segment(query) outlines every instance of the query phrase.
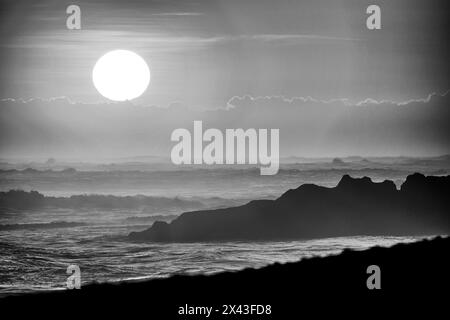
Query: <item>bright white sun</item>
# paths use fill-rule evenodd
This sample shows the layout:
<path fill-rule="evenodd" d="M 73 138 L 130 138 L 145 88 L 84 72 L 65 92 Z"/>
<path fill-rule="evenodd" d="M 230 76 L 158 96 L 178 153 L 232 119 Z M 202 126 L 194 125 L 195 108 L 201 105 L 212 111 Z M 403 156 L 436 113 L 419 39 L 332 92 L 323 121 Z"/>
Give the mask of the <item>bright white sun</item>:
<path fill-rule="evenodd" d="M 144 93 L 148 86 L 150 81 L 150 71 L 144 59 L 132 51 L 124 50 L 115 50 L 107 53 L 100 58 L 95 64 L 92 75 L 94 85 L 101 95 L 113 101 L 120 101 L 131 100 L 138 97 Z"/>

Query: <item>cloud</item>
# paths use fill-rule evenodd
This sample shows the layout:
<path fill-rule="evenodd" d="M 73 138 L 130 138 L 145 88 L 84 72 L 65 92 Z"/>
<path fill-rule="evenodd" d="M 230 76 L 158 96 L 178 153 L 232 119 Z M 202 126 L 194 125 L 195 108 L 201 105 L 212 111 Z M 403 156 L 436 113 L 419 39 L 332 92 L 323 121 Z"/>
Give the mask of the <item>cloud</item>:
<path fill-rule="evenodd" d="M 344 37 L 330 36 L 314 34 L 256 34 L 249 36 L 243 36 L 242 39 L 248 39 L 266 41 L 289 41 L 293 43 L 303 42 L 306 40 L 315 40 L 348 41 L 360 41 L 363 39 L 356 38 Z"/>
<path fill-rule="evenodd" d="M 201 16 L 205 14 L 201 12 L 163 12 L 161 13 L 155 13 L 150 15 L 153 16 L 161 16 L 166 17 L 166 16 L 170 17 L 187 16 Z"/>
<path fill-rule="evenodd" d="M 439 93 L 433 92 L 424 98 L 412 99 L 404 101 L 382 100 L 378 100 L 370 98 L 355 102 L 352 103 L 349 98 L 338 98 L 326 100 L 322 99 L 317 99 L 309 96 L 305 97 L 287 97 L 279 95 L 259 96 L 254 97 L 250 95 L 234 96 L 229 99 L 226 104 L 228 108 L 233 108 L 237 106 L 242 102 L 246 100 L 255 103 L 261 102 L 276 101 L 283 104 L 291 104 L 311 102 L 312 103 L 332 104 L 334 103 L 349 106 L 360 106 L 383 105 L 392 105 L 401 106 L 416 103 L 429 103 L 434 98 L 442 98 L 447 96 L 450 92 L 450 90 L 448 90 L 443 93 Z"/>
<path fill-rule="evenodd" d="M 136 106 L 129 103 L 112 103 L 84 104 L 75 102 L 65 97 L 45 99 L 4 99 L 0 101 L 0 157 L 67 157 L 84 159 L 141 155 L 160 155 L 169 157 L 171 147 L 170 134 L 175 129 L 184 127 L 192 131 L 193 120 L 202 120 L 205 128 L 280 128 L 280 151 L 282 156 L 296 155 L 301 156 L 333 156 L 356 155 L 368 156 L 401 155 L 424 156 L 450 153 L 450 129 L 447 122 L 450 116 L 448 91 L 443 94 L 434 93 L 424 98 L 397 102 L 392 101 L 367 99 L 357 102 L 341 99 L 322 100 L 310 97 L 252 96 L 236 96 L 229 99 L 227 108 L 212 110 L 193 110 L 179 103 L 172 104 L 167 108 Z"/>

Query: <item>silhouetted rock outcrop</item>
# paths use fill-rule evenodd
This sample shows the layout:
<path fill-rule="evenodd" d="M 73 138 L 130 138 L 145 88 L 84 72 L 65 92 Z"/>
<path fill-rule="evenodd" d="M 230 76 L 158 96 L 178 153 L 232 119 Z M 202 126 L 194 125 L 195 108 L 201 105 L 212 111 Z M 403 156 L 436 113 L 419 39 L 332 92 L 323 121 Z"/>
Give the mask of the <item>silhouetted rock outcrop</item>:
<path fill-rule="evenodd" d="M 333 166 L 334 165 L 339 165 L 337 166 L 344 165 L 345 165 L 345 163 L 342 159 L 338 158 L 334 158 L 332 161 Z"/>
<path fill-rule="evenodd" d="M 367 177 L 354 179 L 345 174 L 336 187 L 330 188 L 309 184 L 305 184 L 296 189 L 291 189 L 275 200 L 258 200 L 239 207 L 191 212 L 185 213 L 170 223 L 158 222 L 145 231 L 130 233 L 130 239 L 169 242 L 209 241 L 248 240 L 275 240 L 362 235 L 400 235 L 447 234 L 450 230 L 449 215 L 450 203 L 450 176 L 442 177 L 426 177 L 421 174 L 414 174 L 407 177 L 400 190 L 397 190 L 394 183 L 388 180 L 378 183 L 373 182 Z"/>

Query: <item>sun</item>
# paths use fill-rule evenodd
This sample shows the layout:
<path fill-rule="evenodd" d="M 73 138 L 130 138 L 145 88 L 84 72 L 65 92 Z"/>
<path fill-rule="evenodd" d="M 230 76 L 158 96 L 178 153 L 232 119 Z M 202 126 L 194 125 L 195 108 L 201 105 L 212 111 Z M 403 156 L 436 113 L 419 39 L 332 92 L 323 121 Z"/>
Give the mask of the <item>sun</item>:
<path fill-rule="evenodd" d="M 94 85 L 101 95 L 113 101 L 123 101 L 135 99 L 143 94 L 147 88 L 150 82 L 150 71 L 148 66 L 144 59 L 134 52 L 126 50 L 115 50 L 107 53 L 98 59 L 93 69 L 92 76 Z"/>

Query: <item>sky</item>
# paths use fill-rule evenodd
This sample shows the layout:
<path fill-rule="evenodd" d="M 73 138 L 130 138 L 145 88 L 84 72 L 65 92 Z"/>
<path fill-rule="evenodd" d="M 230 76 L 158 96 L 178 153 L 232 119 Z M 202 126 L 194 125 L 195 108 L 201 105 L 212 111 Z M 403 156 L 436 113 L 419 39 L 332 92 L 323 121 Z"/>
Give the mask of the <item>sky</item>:
<path fill-rule="evenodd" d="M 148 62 L 152 75 L 152 81 L 146 93 L 135 103 L 164 107 L 174 102 L 181 102 L 191 107 L 208 108 L 222 107 L 233 96 L 309 96 L 320 99 L 346 98 L 358 101 L 368 98 L 400 101 L 424 97 L 433 92 L 444 92 L 449 89 L 448 1 L 427 1 L 405 0 L 389 1 L 325 0 L 293 1 L 242 0 L 124 1 L 90 0 L 73 2 L 80 6 L 82 15 L 82 30 L 67 30 L 65 9 L 72 2 L 58 1 L 44 1 L 2 0 L 1 19 L 1 98 L 48 98 L 62 96 L 81 102 L 106 101 L 92 85 L 91 75 L 94 64 L 101 55 L 113 49 L 126 49 L 135 51 Z M 365 26 L 367 5 L 377 3 L 381 8 L 382 30 L 368 30 Z"/>
<path fill-rule="evenodd" d="M 278 126 L 281 132 L 281 153 L 285 155 L 320 156 L 339 154 L 385 155 L 406 154 L 420 155 L 448 153 L 449 135 L 445 123 L 449 113 L 443 104 L 448 103 L 449 78 L 449 1 L 433 0 L 429 1 L 409 0 L 386 1 L 344 0 L 275 1 L 259 0 L 108 1 L 100 0 L 66 2 L 53 0 L 42 1 L 0 0 L 0 156 L 53 155 L 89 155 L 95 150 L 103 155 L 165 153 L 169 142 L 166 135 L 178 125 L 188 126 L 194 115 L 203 117 L 218 127 L 223 127 L 228 119 L 230 124 Z M 151 69 L 151 81 L 146 93 L 130 103 L 111 104 L 97 92 L 92 82 L 92 70 L 98 58 L 114 48 L 132 50 L 144 58 Z M 81 30 L 67 30 L 65 9 L 71 3 L 81 7 Z M 372 3 L 381 7 L 381 30 L 367 30 L 366 25 L 366 9 Z M 354 124 L 344 119 L 365 120 L 366 126 Z M 128 125 L 119 123 L 124 117 L 136 120 Z M 109 126 L 103 119 L 116 123 L 116 128 Z M 382 125 L 384 132 L 378 132 L 375 124 Z M 142 134 L 152 132 L 153 136 L 146 138 Z M 134 119 L 138 113 L 143 119 Z M 67 111 L 73 119 L 65 117 Z"/>

